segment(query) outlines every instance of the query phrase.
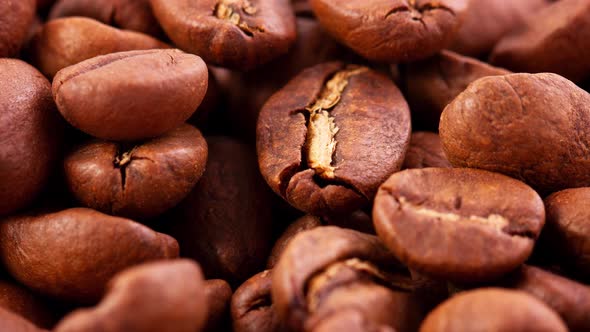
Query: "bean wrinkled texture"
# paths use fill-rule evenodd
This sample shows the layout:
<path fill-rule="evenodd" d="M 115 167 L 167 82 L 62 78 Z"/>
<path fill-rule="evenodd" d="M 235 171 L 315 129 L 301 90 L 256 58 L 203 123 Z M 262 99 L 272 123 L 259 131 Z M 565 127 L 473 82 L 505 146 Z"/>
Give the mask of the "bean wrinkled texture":
<path fill-rule="evenodd" d="M 590 0 L 0 0 L 0 332 L 586 332 L 590 329 Z"/>

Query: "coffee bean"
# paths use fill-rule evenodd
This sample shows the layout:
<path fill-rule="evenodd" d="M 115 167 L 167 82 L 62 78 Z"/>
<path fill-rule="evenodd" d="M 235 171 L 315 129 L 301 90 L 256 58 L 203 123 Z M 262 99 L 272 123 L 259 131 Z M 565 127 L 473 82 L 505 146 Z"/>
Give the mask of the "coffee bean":
<path fill-rule="evenodd" d="M 266 270 L 255 275 L 242 284 L 236 291 L 232 298 L 231 307 L 231 311 L 233 326 L 235 332 L 270 332 L 281 331 L 280 321 L 273 305 L 271 297 L 271 270 Z"/>
<path fill-rule="evenodd" d="M 425 58 L 434 54 L 450 45 L 460 25 L 461 20 L 468 1 L 460 0 L 444 0 L 440 1 L 422 0 L 399 0 L 389 1 L 373 0 L 359 1 L 337 0 L 309 0 L 313 10 L 320 23 L 337 39 L 364 57 L 372 61 L 395 63 L 413 61 Z"/>
<path fill-rule="evenodd" d="M 0 258 L 7 271 L 19 281 L 34 291 L 64 300 L 86 303 L 91 303 L 101 297 L 106 284 L 113 275 L 129 266 L 156 259 L 173 258 L 178 257 L 178 243 L 173 238 L 153 231 L 128 219 L 113 217 L 88 209 L 76 208 L 53 213 L 22 215 L 4 219 L 0 223 Z"/>
<path fill-rule="evenodd" d="M 524 181 L 543 193 L 551 193 L 563 189 L 590 185 L 590 164 L 588 124 L 590 120 L 590 95 L 566 79 L 554 74 L 544 73 L 542 74 L 517 74 L 483 78 L 473 83 L 451 103 L 445 109 L 441 117 L 440 134 L 445 153 L 452 164 L 457 167 L 468 167 L 484 169 L 505 174 Z"/>
<path fill-rule="evenodd" d="M 101 302 L 95 308 L 85 309 L 79 309 L 67 315 L 53 331 L 59 332 L 98 331 L 108 332 L 131 331 L 157 332 L 164 331 L 189 332 L 200 331 L 206 320 L 207 306 L 202 272 L 197 264 L 189 260 L 176 260 L 165 262 L 154 262 L 127 269 L 114 276 L 110 283 L 109 289 Z"/>
<path fill-rule="evenodd" d="M 208 304 L 207 315 L 207 321 L 202 331 L 226 331 L 230 325 L 229 316 L 230 302 L 233 294 L 230 285 L 225 281 L 221 279 L 211 279 L 205 281 L 204 292 L 205 290 L 206 302 Z"/>
<path fill-rule="evenodd" d="M 174 222 L 169 222 L 166 231 L 179 240 L 183 256 L 194 259 L 200 263 L 206 276 L 210 278 L 222 278 L 232 285 L 237 286 L 263 268 L 272 243 L 270 204 L 270 192 L 266 187 L 259 173 L 254 153 L 250 147 L 227 137 L 212 137 L 207 139 L 209 150 L 209 156 L 204 174 L 188 196 L 173 212 Z"/>
<path fill-rule="evenodd" d="M 48 303 L 38 295 L 31 292 L 31 291 L 11 280 L 3 279 L 5 280 L 0 280 L 0 307 L 19 315 L 39 327 L 48 329 L 52 327 L 55 322 L 55 314 L 51 309 Z"/>
<path fill-rule="evenodd" d="M 448 51 L 443 51 L 438 54 L 425 60 L 409 64 L 403 68 L 404 76 L 405 95 L 412 111 L 414 128 L 418 128 L 437 131 L 441 114 L 446 106 L 451 102 L 473 82 L 480 78 L 488 76 L 507 75 L 509 71 L 489 65 L 483 62 Z"/>
<path fill-rule="evenodd" d="M 22 317 L 9 311 L 9 310 L 0 307 L 0 322 L 2 329 L 6 331 L 17 332 L 43 332 L 48 330 L 43 330 L 37 327 L 33 324 Z"/>
<path fill-rule="evenodd" d="M 41 31 L 32 40 L 32 61 L 38 69 L 51 79 L 60 70 L 96 56 L 125 51 L 150 49 L 167 48 L 167 45 L 149 36 L 136 32 L 120 30 L 91 19 L 79 17 L 72 17 L 53 20 L 46 23 Z"/>
<path fill-rule="evenodd" d="M 199 131 L 190 125 L 183 125 L 158 138 L 142 143 L 127 145 L 106 141 L 94 140 L 79 147 L 70 153 L 64 161 L 65 174 L 69 188 L 77 199 L 86 206 L 109 214 L 143 220 L 155 217 L 175 206 L 186 197 L 204 172 L 207 159 L 207 144 Z"/>
<path fill-rule="evenodd" d="M 580 276 L 590 277 L 590 247 L 587 242 L 590 237 L 590 209 L 587 204 L 590 197 L 590 188 L 586 187 L 565 190 L 555 193 L 545 199 L 545 203 L 547 214 L 547 226 L 543 233 L 541 244 L 549 251 L 559 258 L 559 262 Z"/>
<path fill-rule="evenodd" d="M 295 207 L 310 214 L 323 216 L 335 214 L 347 214 L 370 204 L 378 186 L 391 174 L 400 169 L 409 142 L 410 124 L 408 107 L 400 92 L 388 78 L 368 68 L 334 62 L 315 66 L 304 71 L 293 79 L 281 90 L 272 96 L 263 108 L 258 119 L 257 134 L 257 149 L 261 172 L 272 189 Z"/>
<path fill-rule="evenodd" d="M 551 5 L 544 8 L 529 18 L 524 27 L 514 30 L 502 38 L 496 45 L 490 57 L 491 63 L 516 71 L 533 73 L 544 72 L 550 72 L 558 74 L 576 82 L 590 78 L 590 3 L 585 0 L 568 0 L 566 1 L 558 1 Z M 552 24 L 544 24 L 550 20 Z"/>
<path fill-rule="evenodd" d="M 101 1 L 85 0 L 59 0 L 53 5 L 48 17 L 50 20 L 63 17 L 77 16 L 88 17 L 112 26 L 127 30 L 137 31 L 158 37 L 163 35 L 157 21 L 153 15 L 150 5 L 149 0 L 105 0 Z"/>
<path fill-rule="evenodd" d="M 0 59 L 0 83 L 2 87 L 0 91 L 0 159 L 0 215 L 7 215 L 27 206 L 45 186 L 56 161 L 59 157 L 63 125 L 51 97 L 50 84 L 35 68 L 17 59 Z"/>
<path fill-rule="evenodd" d="M 35 13 L 35 0 L 20 0 L 16 1 L 12 0 L 0 0 L 0 28 L 0 58 L 7 57 L 11 57 L 17 55 L 27 36 L 29 26 L 33 21 Z"/>
<path fill-rule="evenodd" d="M 60 112 L 73 126 L 95 137 L 111 140 L 139 140 L 159 136 L 182 124 L 193 114 L 201 102 L 207 89 L 208 72 L 205 64 L 199 57 L 176 50 L 145 50 L 115 53 L 90 59 L 64 69 L 57 74 L 53 83 L 53 94 Z"/>
<path fill-rule="evenodd" d="M 209 63 L 243 70 L 252 68 L 267 62 L 280 55 L 286 53 L 295 40 L 296 35 L 294 14 L 288 0 L 205 0 L 196 2 L 189 0 L 150 0 L 156 17 L 170 38 L 182 49 L 200 55 Z"/>
<path fill-rule="evenodd" d="M 439 134 L 428 132 L 413 132 L 411 138 L 410 145 L 401 169 L 437 167 L 442 168 L 451 168 L 452 166 L 445 156 L 440 139 Z"/>
<path fill-rule="evenodd" d="M 522 332 L 527 331 L 550 332 L 564 332 L 569 330 L 557 314 L 539 300 L 523 292 L 506 290 L 495 288 L 489 288 L 462 293 L 448 300 L 430 313 L 420 328 L 420 332 L 447 332 L 488 331 L 505 331 Z"/>
<path fill-rule="evenodd" d="M 542 200 L 535 191 L 523 183 L 503 175 L 474 169 L 425 168 L 406 170 L 392 175 L 380 188 L 375 200 L 373 217 L 377 233 L 387 246 L 400 260 L 416 271 L 429 275 L 458 282 L 474 282 L 495 279 L 518 267 L 530 256 L 535 242 L 544 224 L 545 216 Z"/>

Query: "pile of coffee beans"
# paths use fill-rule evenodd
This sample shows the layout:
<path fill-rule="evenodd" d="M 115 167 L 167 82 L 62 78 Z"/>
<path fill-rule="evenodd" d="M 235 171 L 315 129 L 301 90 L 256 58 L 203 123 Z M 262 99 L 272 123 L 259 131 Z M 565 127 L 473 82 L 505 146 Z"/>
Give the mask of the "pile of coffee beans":
<path fill-rule="evenodd" d="M 281 331 L 330 332 L 590 332 L 590 0 L 0 0 L 0 332 L 277 332 Z"/>

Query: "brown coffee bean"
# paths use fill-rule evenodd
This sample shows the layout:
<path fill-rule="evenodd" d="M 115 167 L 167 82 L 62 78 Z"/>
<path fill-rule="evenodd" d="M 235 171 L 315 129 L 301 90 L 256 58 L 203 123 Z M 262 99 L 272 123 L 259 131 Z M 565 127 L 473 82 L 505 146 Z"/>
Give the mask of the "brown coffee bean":
<path fill-rule="evenodd" d="M 497 288 L 486 288 L 462 293 L 448 300 L 431 312 L 421 326 L 420 332 L 444 332 L 501 331 L 524 332 L 564 332 L 569 330 L 557 314 L 539 300 L 523 292 L 506 290 Z"/>
<path fill-rule="evenodd" d="M 445 156 L 440 138 L 438 134 L 429 132 L 413 132 L 411 138 L 410 145 L 401 169 L 426 168 L 430 167 L 447 168 L 451 168 L 452 166 Z"/>
<path fill-rule="evenodd" d="M 6 279 L 0 281 L 0 307 L 10 311 L 26 319 L 30 322 L 41 328 L 51 328 L 55 322 L 55 317 L 47 302 L 29 290 L 13 281 Z M 2 326 L 1 321 L 0 322 L 0 326 Z"/>
<path fill-rule="evenodd" d="M 201 331 L 211 331 L 211 332 L 228 330 L 229 322 L 229 312 L 231 299 L 233 294 L 230 286 L 226 281 L 219 279 L 211 279 L 205 281 L 204 289 L 206 298 L 206 302 L 208 305 L 206 326 Z"/>
<path fill-rule="evenodd" d="M 94 140 L 79 147 L 70 153 L 64 161 L 65 175 L 69 188 L 76 198 L 86 206 L 109 214 L 143 220 L 155 217 L 175 206 L 186 197 L 204 172 L 207 159 L 207 144 L 200 131 L 193 127 L 185 124 L 158 138 L 141 143 L 126 146 L 114 142 Z"/>
<path fill-rule="evenodd" d="M 393 63 L 413 61 L 425 58 L 434 54 L 450 45 L 460 25 L 462 15 L 468 1 L 462 0 L 444 0 L 440 1 L 424 0 L 395 0 L 391 1 L 373 0 L 359 1 L 337 0 L 309 0 L 313 10 L 320 23 L 337 39 L 367 59 L 374 61 Z"/>
<path fill-rule="evenodd" d="M 329 226 L 321 227 L 300 233 L 294 237 L 281 256 L 272 273 L 272 299 L 279 317 L 292 330 L 311 330 L 342 310 L 353 308 L 367 321 L 377 325 L 394 327 L 400 331 L 416 330 L 421 315 L 420 304 L 412 294 L 413 287 L 409 274 L 404 269 L 379 241 L 377 237 L 359 232 Z"/>
<path fill-rule="evenodd" d="M 35 291 L 65 300 L 87 303 L 91 303 L 100 298 L 109 279 L 118 272 L 132 265 L 155 259 L 178 257 L 178 244 L 173 238 L 153 231 L 128 219 L 113 217 L 88 209 L 75 208 L 53 213 L 17 216 L 5 219 L 0 222 L 0 257 L 8 272 L 20 282 Z"/>
<path fill-rule="evenodd" d="M 349 213 L 369 205 L 379 185 L 391 174 L 400 169 L 409 142 L 410 123 L 408 106 L 396 86 L 385 76 L 368 68 L 333 62 L 315 66 L 304 71 L 293 79 L 281 90 L 272 96 L 261 111 L 257 127 L 257 146 L 260 169 L 267 182 L 274 191 L 295 207 L 310 214 L 322 216 Z"/>
<path fill-rule="evenodd" d="M 0 307 L 0 324 L 2 331 L 11 332 L 43 332 L 48 330 L 41 329 L 37 327 L 33 324 L 25 319 L 15 314 L 10 311 Z"/>
<path fill-rule="evenodd" d="M 61 140 L 61 132 L 64 126 L 56 110 L 55 105 L 51 97 L 50 84 L 45 77 L 34 68 L 24 62 L 14 59 L 0 59 L 0 131 L 0 215 L 6 215 L 24 207 L 32 201 L 46 184 L 58 156 Z"/>
<path fill-rule="evenodd" d="M 272 243 L 272 223 L 270 207 L 270 192 L 262 180 L 257 167 L 255 153 L 250 147 L 226 137 L 213 137 L 207 139 L 209 150 L 209 156 L 204 174 L 192 191 L 174 212 L 176 219 L 174 223 L 169 223 L 167 231 L 178 239 L 183 256 L 192 258 L 199 262 L 207 278 L 221 278 L 236 286 L 263 268 Z"/>
<path fill-rule="evenodd" d="M 522 180 L 543 193 L 550 193 L 563 189 L 590 185 L 590 155 L 588 149 L 590 138 L 587 125 L 590 121 L 590 95 L 566 79 L 554 74 L 545 73 L 541 74 L 516 74 L 483 78 L 473 83 L 450 104 L 446 108 L 441 117 L 440 134 L 446 156 L 454 166 L 478 168 L 506 174 L 512 177 Z"/>
<path fill-rule="evenodd" d="M 195 262 L 188 260 L 175 260 L 149 263 L 124 270 L 113 277 L 109 284 L 109 289 L 101 302 L 95 308 L 79 309 L 67 315 L 55 328 L 54 332 L 112 332 L 131 331 L 154 332 L 191 332 L 200 331 L 207 319 L 207 299 L 205 295 L 203 275 L 199 267 Z"/>
<path fill-rule="evenodd" d="M 516 29 L 501 39 L 497 44 L 490 58 L 491 63 L 516 71 L 525 72 L 550 72 L 558 74 L 576 82 L 590 78 L 590 3 L 586 0 L 566 0 L 557 2 L 544 8 L 528 19 L 525 27 Z"/>
<path fill-rule="evenodd" d="M 90 59 L 64 69 L 56 75 L 53 85 L 53 94 L 60 112 L 73 126 L 95 137 L 110 140 L 137 140 L 155 137 L 163 134 L 180 125 L 193 114 L 201 102 L 207 89 L 208 73 L 205 63 L 197 56 L 176 50 L 142 50 L 109 54 Z"/>
<path fill-rule="evenodd" d="M 147 35 L 131 31 L 120 30 L 101 23 L 92 19 L 79 17 L 73 17 L 53 20 L 46 23 L 41 31 L 32 40 L 32 61 L 39 70 L 49 77 L 54 77 L 59 70 L 97 56 L 117 52 L 136 50 L 167 48 L 167 45 Z"/>
<path fill-rule="evenodd" d="M 526 19 L 532 17 L 538 11 L 554 1 L 555 0 L 522 0 L 518 1 L 508 0 L 493 0 L 489 1 L 469 1 L 462 24 L 450 49 L 462 54 L 477 57 L 484 56 L 490 53 L 498 41 L 506 34 L 517 29 L 526 22 Z"/>
<path fill-rule="evenodd" d="M 524 266 L 508 278 L 502 285 L 524 291 L 535 297 L 543 302 L 559 314 L 572 332 L 581 332 L 590 330 L 590 295 L 590 287 L 532 266 Z"/>
<path fill-rule="evenodd" d="M 48 17 L 50 20 L 63 17 L 78 16 L 89 17 L 109 25 L 123 29 L 141 32 L 155 36 L 159 36 L 163 35 L 158 23 L 153 14 L 150 5 L 149 0 L 104 0 L 100 1 L 88 0 L 59 0 L 53 5 Z"/>
<path fill-rule="evenodd" d="M 206 0 L 195 2 L 191 0 L 151 0 L 151 4 L 156 17 L 169 37 L 182 49 L 200 55 L 209 63 L 242 70 L 251 68 L 267 62 L 280 55 L 286 53 L 295 40 L 296 35 L 294 14 L 288 0 Z"/>
<path fill-rule="evenodd" d="M 300 233 L 323 225 L 322 220 L 318 217 L 310 215 L 306 215 L 296 220 L 290 225 L 286 229 L 275 243 L 272 249 L 269 257 L 267 263 L 267 268 L 271 269 L 275 266 L 283 252 L 294 236 Z"/>
<path fill-rule="evenodd" d="M 380 188 L 375 200 L 373 217 L 377 233 L 389 249 L 403 262 L 411 268 L 428 275 L 459 282 L 474 282 L 494 279 L 507 273 L 516 268 L 530 256 L 535 242 L 544 224 L 545 216 L 542 200 L 535 191 L 523 183 L 500 174 L 473 169 L 426 168 L 406 170 L 392 175 Z"/>
<path fill-rule="evenodd" d="M 281 331 L 281 324 L 274 307 L 271 296 L 271 285 L 272 279 L 271 274 L 272 270 L 266 270 L 255 275 L 242 284 L 236 291 L 232 298 L 231 305 L 231 311 L 233 326 L 235 332 L 276 332 Z"/>
<path fill-rule="evenodd" d="M 488 76 L 507 75 L 509 71 L 489 65 L 483 62 L 448 51 L 444 51 L 423 61 L 409 64 L 403 68 L 404 72 L 404 79 L 405 93 L 412 112 L 414 127 L 437 131 L 441 114 L 446 106 L 462 92 L 466 89 L 469 84 L 480 78 Z"/>
<path fill-rule="evenodd" d="M 567 267 L 579 275 L 590 277 L 590 206 L 587 204 L 590 199 L 590 188 L 585 187 L 583 188 L 568 189 L 553 194 L 545 199 L 545 203 L 547 214 L 547 225 L 543 233 L 541 244 L 549 251 L 559 257 L 559 263 Z"/>
<path fill-rule="evenodd" d="M 0 28 L 0 58 L 16 56 L 26 39 L 30 24 L 32 23 L 35 15 L 35 0 L 0 0 Z"/>
<path fill-rule="evenodd" d="M 365 319 L 362 314 L 357 311 L 353 308 L 346 308 L 326 318 L 317 324 L 312 331 L 315 332 L 335 332 L 339 331 L 358 332 L 398 332 L 393 327 L 380 325 Z"/>

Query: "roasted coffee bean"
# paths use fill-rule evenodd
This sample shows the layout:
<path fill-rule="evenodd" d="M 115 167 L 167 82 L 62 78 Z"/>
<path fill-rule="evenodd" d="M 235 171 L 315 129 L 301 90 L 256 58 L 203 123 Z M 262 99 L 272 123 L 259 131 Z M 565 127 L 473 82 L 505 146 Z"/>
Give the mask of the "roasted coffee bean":
<path fill-rule="evenodd" d="M 563 189 L 590 185 L 590 155 L 587 150 L 590 145 L 589 125 L 590 121 L 590 95 L 566 79 L 554 74 L 544 73 L 540 74 L 517 74 L 483 78 L 473 83 L 451 103 L 447 107 L 441 117 L 440 134 L 446 156 L 454 166 L 478 168 L 506 174 L 515 178 L 522 180 L 543 193 L 550 193 Z"/>
<path fill-rule="evenodd" d="M 0 308 L 0 324 L 2 331 L 11 332 L 47 332 L 47 330 L 41 329 L 35 326 L 34 324 L 4 308 Z"/>
<path fill-rule="evenodd" d="M 489 288 L 466 292 L 449 299 L 430 313 L 420 328 L 420 332 L 462 332 L 485 331 L 540 332 L 564 332 L 569 330 L 555 312 L 534 297 L 523 292 L 506 290 L 497 288 Z"/>
<path fill-rule="evenodd" d="M 260 169 L 267 182 L 274 191 L 295 207 L 310 214 L 322 216 L 349 213 L 369 205 L 379 185 L 390 175 L 400 169 L 410 139 L 410 122 L 408 106 L 396 86 L 385 76 L 369 68 L 333 62 L 315 66 L 304 71 L 288 83 L 285 87 L 270 98 L 260 113 L 257 129 L 257 147 Z"/>
<path fill-rule="evenodd" d="M 490 53 L 495 45 L 505 34 L 517 29 L 525 23 L 528 18 L 533 17 L 536 12 L 556 0 L 522 0 L 518 1 L 508 0 L 486 0 L 484 1 L 469 1 L 461 26 L 453 43 L 451 49 L 462 54 L 477 57 L 484 56 Z"/>
<path fill-rule="evenodd" d="M 474 169 L 427 168 L 406 170 L 392 175 L 380 188 L 375 200 L 373 217 L 377 233 L 389 249 L 403 262 L 416 271 L 433 276 L 458 282 L 474 282 L 494 279 L 514 270 L 529 257 L 545 221 L 545 214 L 542 200 L 535 191 L 523 183 L 500 174 Z"/>
<path fill-rule="evenodd" d="M 559 258 L 559 263 L 564 265 L 580 276 L 590 277 L 590 237 L 590 206 L 587 204 L 590 199 L 590 188 L 585 187 L 583 188 L 567 189 L 553 194 L 545 199 L 545 204 L 547 215 L 547 224 L 542 236 L 542 244 L 546 249 Z"/>
<path fill-rule="evenodd" d="M 323 225 L 322 220 L 318 217 L 310 215 L 306 215 L 294 221 L 291 225 L 290 224 L 275 243 L 272 249 L 269 257 L 267 263 L 267 268 L 271 269 L 275 266 L 279 259 L 281 255 L 293 237 L 300 233 Z"/>
<path fill-rule="evenodd" d="M 30 25 L 34 20 L 36 0 L 0 0 L 0 58 L 16 56 L 24 42 L 27 36 Z"/>
<path fill-rule="evenodd" d="M 403 169 L 424 168 L 432 167 L 445 168 L 451 168 L 452 166 L 445 156 L 440 139 L 439 134 L 428 132 L 413 132 L 411 138 L 410 145 L 408 150 L 402 167 Z"/>
<path fill-rule="evenodd" d="M 79 147 L 69 154 L 64 161 L 65 175 L 69 188 L 76 198 L 86 206 L 109 214 L 142 220 L 155 217 L 175 206 L 186 197 L 204 172 L 207 159 L 207 143 L 197 128 L 185 124 L 155 139 L 140 143 L 128 145 L 106 141 L 94 140 Z"/>
<path fill-rule="evenodd" d="M 281 331 L 280 321 L 273 305 L 271 295 L 271 282 L 272 284 L 271 270 L 266 270 L 255 275 L 242 284 L 236 291 L 232 298 L 231 305 L 231 311 L 233 326 L 235 332 L 270 332 Z"/>
<path fill-rule="evenodd" d="M 590 3 L 586 0 L 563 0 L 546 7 L 530 17 L 524 27 L 515 30 L 502 38 L 495 47 L 489 60 L 494 64 L 516 71 L 537 73 L 538 72 L 550 72 L 558 74 L 576 82 L 590 78 Z"/>
<path fill-rule="evenodd" d="M 572 332 L 581 332 L 590 330 L 590 295 L 590 287 L 560 276 L 554 274 L 536 267 L 528 266 L 524 266 L 508 278 L 502 285 L 524 291 L 537 298 L 542 301 L 559 314 Z"/>
<path fill-rule="evenodd" d="M 14 216 L 0 221 L 0 258 L 9 273 L 32 290 L 60 299 L 85 303 L 92 303 L 100 298 L 109 279 L 118 272 L 132 265 L 155 259 L 178 257 L 178 244 L 173 238 L 153 231 L 128 219 L 113 217 L 88 209 L 75 208 L 53 213 Z"/>
<path fill-rule="evenodd" d="M 111 140 L 139 140 L 159 136 L 182 124 L 193 114 L 203 99 L 207 89 L 208 73 L 205 63 L 197 56 L 176 50 L 143 50 L 117 53 L 96 57 L 66 68 L 57 74 L 53 83 L 53 94 L 60 113 L 75 127 L 95 137 Z"/>
<path fill-rule="evenodd" d="M 208 307 L 207 312 L 207 320 L 205 326 L 201 331 L 210 331 L 212 332 L 229 330 L 229 312 L 232 295 L 232 290 L 230 286 L 226 281 L 219 279 L 211 279 L 205 281 L 204 290 Z"/>
<path fill-rule="evenodd" d="M 92 19 L 79 17 L 73 17 L 53 20 L 46 23 L 41 31 L 32 40 L 32 60 L 36 67 L 47 76 L 51 78 L 59 71 L 64 68 L 97 56 L 118 52 L 136 50 L 155 49 L 168 47 L 167 45 L 147 35 L 131 31 L 120 30 L 101 23 Z"/>
<path fill-rule="evenodd" d="M 30 203 L 44 187 L 57 160 L 61 141 L 61 133 L 63 126 L 51 97 L 50 83 L 36 69 L 22 61 L 14 59 L 0 59 L 0 119 L 0 215 L 6 215 L 24 207 Z"/>
<path fill-rule="evenodd" d="M 453 40 L 460 25 L 461 20 L 468 1 L 462 0 L 444 0 L 440 1 L 424 0 L 395 0 L 391 1 L 373 0 L 360 1 L 338 0 L 309 0 L 313 10 L 320 23 L 337 39 L 367 59 L 374 61 L 393 63 L 419 60 L 434 54 L 450 45 Z"/>
<path fill-rule="evenodd" d="M 272 273 L 272 299 L 281 321 L 293 330 L 313 330 L 334 315 L 353 307 L 364 320 L 376 325 L 393 327 L 398 331 L 409 331 L 416 330 L 422 313 L 421 304 L 414 295 L 411 279 L 405 270 L 375 236 L 329 226 L 316 228 L 296 235 L 284 251 Z"/>
<path fill-rule="evenodd" d="M 191 260 L 176 260 L 170 261 L 149 263 L 127 269 L 117 274 L 109 283 L 109 289 L 101 302 L 95 308 L 79 309 L 71 313 L 62 320 L 54 330 L 56 332 L 118 332 L 127 331 L 156 332 L 191 332 L 200 331 L 206 321 L 207 313 L 207 299 L 205 295 L 203 275 L 198 265 Z"/>
<path fill-rule="evenodd" d="M 483 62 L 448 51 L 444 51 L 426 60 L 409 64 L 403 68 L 405 93 L 412 111 L 414 128 L 428 129 L 434 131 L 438 130 L 440 117 L 445 107 L 456 97 L 467 88 L 469 84 L 480 78 L 488 76 L 507 75 L 509 71 L 489 65 Z"/>
<path fill-rule="evenodd" d="M 398 332 L 393 327 L 381 325 L 371 321 L 367 321 L 363 316 L 363 315 L 353 308 L 346 308 L 330 316 L 319 322 L 311 331 L 316 332 L 335 332 L 339 331 L 358 332 Z"/>
<path fill-rule="evenodd" d="M 89 17 L 109 25 L 123 29 L 136 31 L 156 36 L 160 36 L 163 34 L 156 19 L 153 15 L 149 0 L 104 0 L 100 1 L 88 0 L 59 0 L 53 6 L 49 14 L 49 20 L 63 17 L 76 16 Z"/>
<path fill-rule="evenodd" d="M 209 156 L 204 174 L 188 196 L 174 211 L 175 221 L 169 224 L 168 232 L 178 239 L 183 256 L 192 258 L 199 262 L 207 278 L 221 278 L 236 286 L 263 268 L 272 243 L 270 200 L 270 193 L 258 171 L 254 151 L 248 146 L 226 137 L 213 137 L 207 139 L 209 150 Z"/>
<path fill-rule="evenodd" d="M 288 0 L 206 0 L 195 2 L 191 0 L 151 0 L 152 7 L 156 17 L 167 34 L 179 47 L 187 51 L 200 55 L 209 63 L 242 70 L 251 68 L 269 61 L 287 52 L 290 46 L 294 43 L 296 35 L 295 28 L 295 18 Z"/>
<path fill-rule="evenodd" d="M 0 307 L 10 311 L 26 319 L 40 328 L 51 328 L 55 322 L 55 315 L 50 308 L 49 304 L 43 299 L 26 288 L 11 280 L 4 279 L 0 281 Z M 2 326 L 2 322 L 0 320 L 0 326 Z"/>

